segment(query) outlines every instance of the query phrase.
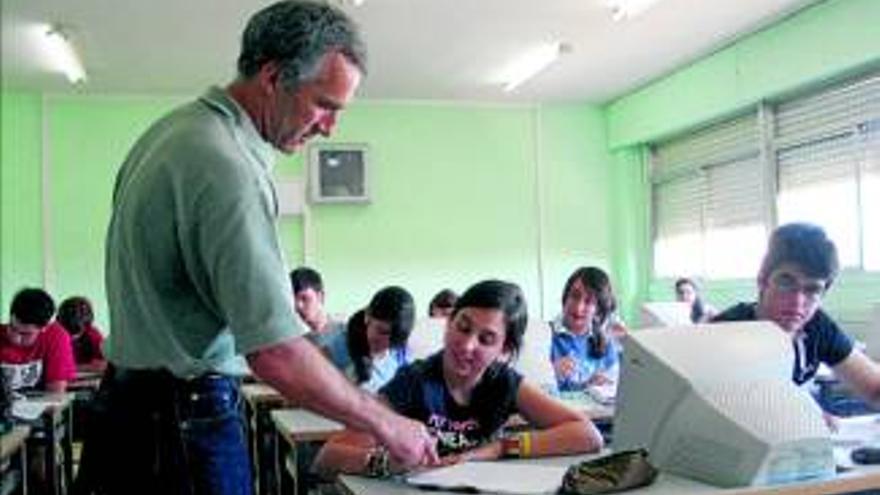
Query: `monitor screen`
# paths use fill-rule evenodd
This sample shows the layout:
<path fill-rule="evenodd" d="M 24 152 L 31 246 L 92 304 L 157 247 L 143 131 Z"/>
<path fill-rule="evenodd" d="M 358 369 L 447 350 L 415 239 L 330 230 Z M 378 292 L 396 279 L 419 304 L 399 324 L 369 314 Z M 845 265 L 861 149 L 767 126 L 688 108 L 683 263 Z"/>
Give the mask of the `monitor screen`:
<path fill-rule="evenodd" d="M 424 359 L 444 348 L 444 335 L 446 330 L 447 320 L 444 318 L 430 318 L 417 319 L 407 341 L 408 348 L 411 359 Z"/>
<path fill-rule="evenodd" d="M 862 335 L 859 336 L 859 340 L 864 344 L 866 354 L 875 360 L 880 360 L 880 302 L 874 304 L 871 317 Z"/>
<path fill-rule="evenodd" d="M 550 356 L 552 337 L 552 330 L 546 322 L 535 318 L 529 318 L 528 325 L 523 338 L 522 346 L 518 355 L 513 362 L 513 366 L 518 371 L 529 381 L 547 391 L 554 394 L 558 392 L 555 374 Z"/>
<path fill-rule="evenodd" d="M 642 305 L 641 310 L 641 328 L 646 328 L 676 326 L 687 325 L 692 323 L 690 316 L 691 310 L 690 306 L 685 302 L 647 302 Z"/>
<path fill-rule="evenodd" d="M 832 477 L 835 469 L 830 432 L 824 422 L 821 411 L 807 391 L 796 386 L 791 380 L 793 349 L 789 336 L 770 322 L 738 322 L 700 326 L 696 333 L 692 326 L 650 329 L 632 332 L 625 341 L 614 425 L 613 446 L 615 450 L 647 448 L 652 461 L 659 469 L 724 487 L 783 483 L 801 479 Z"/>

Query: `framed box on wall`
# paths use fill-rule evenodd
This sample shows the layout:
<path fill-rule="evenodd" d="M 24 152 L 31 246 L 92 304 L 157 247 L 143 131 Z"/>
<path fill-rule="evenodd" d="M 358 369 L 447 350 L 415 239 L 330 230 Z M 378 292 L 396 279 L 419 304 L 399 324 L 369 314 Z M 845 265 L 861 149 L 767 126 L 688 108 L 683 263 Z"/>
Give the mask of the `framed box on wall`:
<path fill-rule="evenodd" d="M 365 203 L 370 201 L 369 186 L 369 147 L 365 144 L 320 143 L 312 145 L 309 152 L 309 162 L 311 201 L 317 203 Z"/>

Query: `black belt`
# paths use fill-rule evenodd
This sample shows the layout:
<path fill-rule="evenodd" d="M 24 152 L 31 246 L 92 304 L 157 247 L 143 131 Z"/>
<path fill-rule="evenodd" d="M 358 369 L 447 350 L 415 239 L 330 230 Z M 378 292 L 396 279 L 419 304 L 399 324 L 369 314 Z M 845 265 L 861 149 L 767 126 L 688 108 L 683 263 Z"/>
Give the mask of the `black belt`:
<path fill-rule="evenodd" d="M 179 378 L 166 369 L 148 369 L 122 368 L 109 364 L 105 374 L 106 380 L 127 386 L 155 388 L 172 388 L 184 391 L 197 391 L 209 387 L 215 387 L 222 382 L 227 382 L 231 385 L 238 385 L 239 378 L 229 376 L 214 372 L 209 372 L 189 379 Z"/>

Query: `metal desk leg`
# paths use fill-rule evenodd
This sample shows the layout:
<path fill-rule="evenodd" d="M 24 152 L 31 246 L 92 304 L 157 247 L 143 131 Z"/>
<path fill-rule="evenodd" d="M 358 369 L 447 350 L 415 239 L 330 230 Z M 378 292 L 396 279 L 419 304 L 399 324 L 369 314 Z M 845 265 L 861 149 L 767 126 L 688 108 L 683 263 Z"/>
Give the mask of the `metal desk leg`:
<path fill-rule="evenodd" d="M 61 439 L 61 446 L 63 457 L 64 489 L 65 493 L 69 492 L 73 484 L 73 407 L 66 407 L 63 413 L 62 426 L 63 435 Z"/>
<path fill-rule="evenodd" d="M 58 441 L 59 443 L 55 412 L 43 414 L 43 427 L 46 438 L 44 465 L 46 480 L 51 491 L 55 495 L 63 495 L 58 474 L 58 466 L 57 462 L 58 456 Z"/>

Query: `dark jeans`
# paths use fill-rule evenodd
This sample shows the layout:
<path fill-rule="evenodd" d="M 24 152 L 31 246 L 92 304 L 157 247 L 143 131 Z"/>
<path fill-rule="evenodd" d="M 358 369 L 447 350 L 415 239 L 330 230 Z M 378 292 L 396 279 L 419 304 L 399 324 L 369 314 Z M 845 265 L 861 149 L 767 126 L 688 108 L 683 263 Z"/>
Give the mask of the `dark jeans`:
<path fill-rule="evenodd" d="M 211 374 L 191 380 L 181 380 L 162 370 L 125 370 L 109 366 L 89 412 L 87 430 L 75 492 L 108 495 L 139 493 L 178 495 L 251 495 L 252 487 L 238 379 Z"/>

